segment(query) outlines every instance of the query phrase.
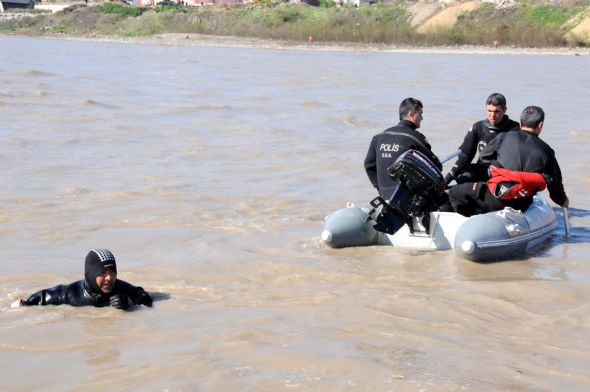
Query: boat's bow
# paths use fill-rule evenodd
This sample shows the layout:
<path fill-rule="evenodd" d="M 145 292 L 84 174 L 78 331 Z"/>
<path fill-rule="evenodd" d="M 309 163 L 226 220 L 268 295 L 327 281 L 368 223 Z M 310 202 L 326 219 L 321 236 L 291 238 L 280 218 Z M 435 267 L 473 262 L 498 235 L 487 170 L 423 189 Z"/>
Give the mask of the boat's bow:
<path fill-rule="evenodd" d="M 507 259 L 520 256 L 542 244 L 545 240 L 551 236 L 557 224 L 555 213 L 549 205 L 540 197 L 535 196 L 533 204 L 524 213 L 509 208 L 499 211 L 473 216 L 466 221 L 459 229 L 456 234 L 454 247 L 457 255 L 464 258 L 475 261 L 487 261 Z"/>

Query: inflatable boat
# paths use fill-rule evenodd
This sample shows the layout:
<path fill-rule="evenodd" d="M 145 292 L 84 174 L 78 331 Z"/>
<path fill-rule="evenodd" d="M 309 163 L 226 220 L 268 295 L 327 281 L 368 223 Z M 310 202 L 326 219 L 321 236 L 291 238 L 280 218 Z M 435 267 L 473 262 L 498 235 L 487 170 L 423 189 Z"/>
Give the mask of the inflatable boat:
<path fill-rule="evenodd" d="M 379 197 L 373 200 L 371 204 L 356 206 L 351 203 L 327 216 L 321 238 L 324 243 L 333 248 L 379 245 L 390 245 L 402 248 L 412 248 L 426 250 L 443 250 L 454 249 L 458 256 L 475 261 L 495 261 L 521 257 L 528 254 L 544 243 L 551 237 L 557 225 L 557 217 L 552 208 L 538 195 L 534 196 L 532 205 L 524 212 L 507 207 L 504 210 L 466 217 L 457 213 L 433 211 L 437 196 L 444 190 L 444 181 L 439 170 L 419 152 L 410 150 L 408 155 L 404 154 L 389 170 L 391 176 L 401 184 L 388 202 Z"/>

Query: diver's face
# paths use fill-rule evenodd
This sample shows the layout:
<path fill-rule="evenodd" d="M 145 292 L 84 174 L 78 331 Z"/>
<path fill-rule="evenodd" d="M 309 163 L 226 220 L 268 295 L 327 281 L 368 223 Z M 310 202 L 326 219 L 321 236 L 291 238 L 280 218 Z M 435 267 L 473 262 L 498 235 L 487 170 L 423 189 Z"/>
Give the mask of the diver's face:
<path fill-rule="evenodd" d="M 486 108 L 487 113 L 487 117 L 489 121 L 492 125 L 495 125 L 502 121 L 504 115 L 506 111 L 506 109 L 501 106 L 489 105 L 487 105 Z"/>
<path fill-rule="evenodd" d="M 96 277 L 96 281 L 97 285 L 103 293 L 110 293 L 114 287 L 117 277 L 117 273 L 109 269 L 107 269 Z"/>

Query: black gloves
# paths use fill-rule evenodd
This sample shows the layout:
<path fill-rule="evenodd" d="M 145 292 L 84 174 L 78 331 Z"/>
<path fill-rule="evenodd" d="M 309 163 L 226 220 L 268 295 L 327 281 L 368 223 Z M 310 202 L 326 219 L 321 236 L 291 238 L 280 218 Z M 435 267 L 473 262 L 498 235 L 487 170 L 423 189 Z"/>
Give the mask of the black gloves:
<path fill-rule="evenodd" d="M 126 294 L 122 293 L 113 295 L 110 298 L 110 306 L 114 307 L 118 309 L 128 309 L 132 304 L 143 305 L 150 307 L 152 306 L 153 301 L 150 295 L 141 287 L 137 287 L 135 293 L 131 293 L 131 298 Z"/>
<path fill-rule="evenodd" d="M 445 176 L 444 180 L 446 185 L 448 186 L 450 182 L 454 179 L 454 175 L 450 172 Z"/>
<path fill-rule="evenodd" d="M 153 301 L 150 295 L 141 287 L 137 287 L 136 299 L 135 303 L 140 304 L 150 307 L 152 306 Z"/>
<path fill-rule="evenodd" d="M 43 296 L 43 290 L 33 294 L 27 299 L 22 301 L 23 306 L 43 305 L 44 305 Z"/>
<path fill-rule="evenodd" d="M 128 309 L 129 307 L 129 300 L 127 295 L 125 294 L 115 294 L 110 297 L 110 305 L 115 308 L 120 309 Z"/>

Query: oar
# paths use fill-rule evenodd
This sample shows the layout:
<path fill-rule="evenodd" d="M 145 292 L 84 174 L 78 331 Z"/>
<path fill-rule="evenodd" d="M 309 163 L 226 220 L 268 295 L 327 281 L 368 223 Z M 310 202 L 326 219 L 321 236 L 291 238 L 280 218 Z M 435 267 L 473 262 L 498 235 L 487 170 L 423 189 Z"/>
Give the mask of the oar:
<path fill-rule="evenodd" d="M 451 153 L 441 160 L 441 163 L 445 164 L 444 163 L 459 155 L 460 151 L 461 150 L 458 150 Z"/>
<path fill-rule="evenodd" d="M 570 226 L 568 213 L 568 209 L 567 207 L 563 207 L 563 215 L 565 232 L 565 236 L 569 238 L 570 236 Z"/>

